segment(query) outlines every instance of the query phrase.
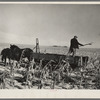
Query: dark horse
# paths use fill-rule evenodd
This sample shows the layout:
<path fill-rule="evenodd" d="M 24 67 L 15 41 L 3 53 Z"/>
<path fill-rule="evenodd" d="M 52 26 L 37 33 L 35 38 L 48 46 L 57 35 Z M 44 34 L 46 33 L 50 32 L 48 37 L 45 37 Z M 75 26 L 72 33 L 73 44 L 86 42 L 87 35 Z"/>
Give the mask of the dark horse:
<path fill-rule="evenodd" d="M 10 45 L 11 55 L 11 57 L 13 60 L 20 61 L 20 59 L 22 55 L 23 52 L 23 58 L 26 58 L 27 56 L 27 58 L 30 62 L 33 58 L 33 50 L 32 50 L 29 48 L 20 49 L 18 46 L 14 45 Z"/>
<path fill-rule="evenodd" d="M 7 57 L 9 60 L 9 64 L 10 62 L 11 56 L 11 52 L 10 48 L 6 48 L 2 50 L 1 53 L 2 57 L 1 58 L 2 62 L 4 62 L 6 64 Z"/>

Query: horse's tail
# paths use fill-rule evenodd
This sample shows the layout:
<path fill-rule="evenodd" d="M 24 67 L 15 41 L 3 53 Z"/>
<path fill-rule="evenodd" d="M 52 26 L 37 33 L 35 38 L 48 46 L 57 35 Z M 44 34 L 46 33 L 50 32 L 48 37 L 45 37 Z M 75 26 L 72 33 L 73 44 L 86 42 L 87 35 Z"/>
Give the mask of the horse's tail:
<path fill-rule="evenodd" d="M 2 50 L 0 54 L 1 55 L 5 55 L 8 50 L 8 48 L 6 48 Z"/>
<path fill-rule="evenodd" d="M 3 49 L 0 54 L 1 55 L 3 55 L 4 51 Z"/>
<path fill-rule="evenodd" d="M 4 56 L 2 54 L 1 59 L 2 63 L 3 62 Z"/>
<path fill-rule="evenodd" d="M 2 63 L 3 62 L 4 56 L 4 49 L 3 49 L 0 54 L 1 58 Z"/>

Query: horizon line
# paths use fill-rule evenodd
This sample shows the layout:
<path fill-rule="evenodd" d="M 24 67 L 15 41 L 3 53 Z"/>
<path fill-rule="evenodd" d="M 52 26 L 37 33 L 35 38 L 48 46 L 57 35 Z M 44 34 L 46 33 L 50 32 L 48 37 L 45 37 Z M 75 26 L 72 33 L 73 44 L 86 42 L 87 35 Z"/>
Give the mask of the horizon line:
<path fill-rule="evenodd" d="M 31 45 L 35 46 L 35 44 L 29 44 L 17 43 L 12 43 L 0 42 L 0 44 L 9 44 L 22 45 L 30 45 L 33 46 Z M 64 47 L 69 48 L 71 46 L 61 45 L 57 45 L 53 44 L 55 45 L 38 45 L 41 46 L 49 46 L 54 47 L 55 46 L 60 47 Z M 85 48 L 82 47 L 78 49 L 90 48 L 93 49 L 91 48 L 95 48 L 100 49 L 100 47 L 83 47 Z"/>

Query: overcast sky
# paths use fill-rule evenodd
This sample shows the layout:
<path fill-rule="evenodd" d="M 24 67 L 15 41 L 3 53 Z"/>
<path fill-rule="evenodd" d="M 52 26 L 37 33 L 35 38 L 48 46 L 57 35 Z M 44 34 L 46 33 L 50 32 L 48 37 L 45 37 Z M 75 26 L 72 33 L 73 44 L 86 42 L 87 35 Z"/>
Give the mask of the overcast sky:
<path fill-rule="evenodd" d="M 100 47 L 100 5 L 87 5 L 65 4 L 0 4 L 0 42 L 3 43 L 3 42 L 8 43 L 10 43 L 33 44 L 34 46 L 36 38 L 38 38 L 40 43 L 40 45 L 64 45 L 69 46 L 70 40 L 75 35 L 79 36 L 78 37 L 79 42 L 84 44 L 86 43 L 93 42 L 95 43 L 91 46 L 86 46 L 89 47 Z"/>

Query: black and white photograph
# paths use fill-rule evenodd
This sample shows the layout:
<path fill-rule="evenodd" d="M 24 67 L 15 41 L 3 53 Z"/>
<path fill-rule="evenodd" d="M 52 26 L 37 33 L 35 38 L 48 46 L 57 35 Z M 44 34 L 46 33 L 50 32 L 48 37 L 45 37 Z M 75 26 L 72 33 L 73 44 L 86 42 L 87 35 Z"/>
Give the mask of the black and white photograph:
<path fill-rule="evenodd" d="M 11 89 L 9 90 L 15 89 L 42 90 L 71 90 L 100 90 L 100 4 L 82 4 L 52 3 L 46 3 L 48 4 L 42 3 L 0 3 L 0 89 Z"/>

